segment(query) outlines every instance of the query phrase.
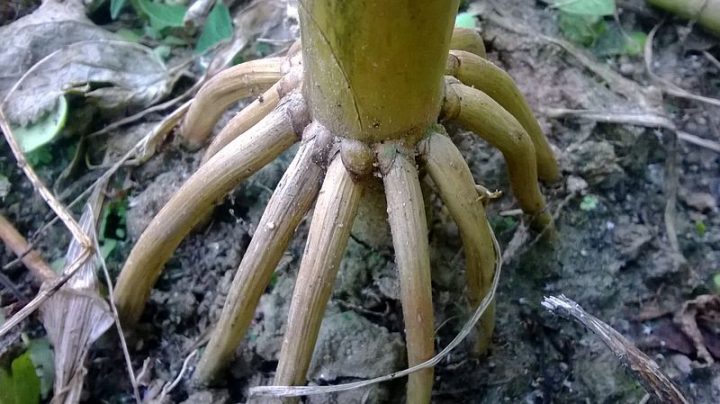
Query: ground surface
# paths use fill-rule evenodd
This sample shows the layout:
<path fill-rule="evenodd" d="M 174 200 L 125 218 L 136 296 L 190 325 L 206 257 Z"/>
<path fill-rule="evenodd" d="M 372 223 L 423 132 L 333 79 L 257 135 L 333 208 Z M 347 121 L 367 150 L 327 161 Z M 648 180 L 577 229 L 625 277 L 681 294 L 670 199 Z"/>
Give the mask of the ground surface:
<path fill-rule="evenodd" d="M 641 346 L 695 403 L 710 402 L 720 395 L 720 366 L 704 364 L 687 337 L 673 321 L 673 313 L 698 295 L 717 293 L 712 277 L 720 272 L 720 154 L 680 141 L 674 146 L 667 131 L 570 118 L 550 119 L 541 112 L 539 118 L 562 163 L 563 181 L 545 190 L 552 211 L 557 212 L 558 239 L 551 244 L 527 242 L 505 263 L 497 299 L 497 326 L 489 358 L 473 358 L 464 344 L 436 368 L 434 403 L 552 402 L 637 403 L 646 393 L 597 338 L 572 322 L 552 316 L 539 305 L 543 296 L 564 294 Z M 185 240 L 165 269 L 138 328 L 128 339 L 137 370 L 146 358 L 149 365 L 144 391 L 150 391 L 164 381 L 172 380 L 217 318 L 228 287 L 270 194 L 292 155 L 292 151 L 248 181 L 217 208 L 209 226 Z M 372 247 L 356 236 L 349 243 L 310 372 L 310 379 L 318 384 L 337 383 L 380 375 L 404 367 L 403 328 L 391 247 Z M 508 32 L 490 17 L 480 20 L 490 58 L 511 73 L 537 112 L 557 108 L 628 111 L 636 108 L 571 55 L 537 37 Z M 248 386 L 271 382 L 286 314 L 307 231 L 307 221 L 299 229 L 259 307 L 246 343 L 239 350 L 225 387 L 210 391 L 193 391 L 184 381 L 169 395 L 168 402 L 244 402 Z M 117 272 L 133 241 L 171 193 L 198 166 L 200 154 L 191 154 L 169 143 L 146 165 L 121 172 L 121 183 L 129 184 L 128 239 L 110 259 L 111 270 Z M 430 221 L 438 348 L 447 345 L 468 317 L 463 300 L 462 251 L 456 228 L 436 198 L 430 199 L 436 210 Z M 696 29 L 684 40 L 685 24 L 674 20 L 660 28 L 655 39 L 654 71 L 690 92 L 720 98 L 719 69 L 701 51 L 719 52 L 717 41 Z M 488 188 L 505 190 L 507 195 L 490 206 L 489 216 L 503 247 L 520 231 L 519 217 L 500 215 L 517 207 L 508 189 L 502 156 L 472 135 L 450 130 L 478 180 Z M 86 384 L 88 402 L 131 402 L 130 390 L 115 336 L 107 334 L 92 351 Z M 12 186 L 0 209 L 24 234 L 30 234 L 44 222 L 48 212 L 19 172 L 5 144 L 0 155 L 0 169 Z M 718 142 L 720 117 L 718 107 L 667 97 L 662 106 L 681 130 Z M 523 28 L 559 38 L 555 13 L 539 3 L 517 0 L 503 2 L 503 16 Z M 400 402 L 403 380 L 370 390 L 308 399 L 311 403 Z M 620 56 L 597 60 L 645 88 L 651 85 L 640 57 Z M 620 18 L 624 28 L 648 32 L 660 18 L 638 2 L 628 2 Z M 679 177 L 677 212 L 673 222 L 678 236 L 680 257 L 670 245 L 665 218 L 666 190 L 674 169 Z M 62 256 L 69 237 L 56 226 L 38 241 L 48 262 Z M 21 296 L 32 297 L 35 290 L 23 268 L 16 266 L 4 272 L 20 287 Z M 720 333 L 706 320 L 702 328 L 710 353 L 720 353 Z M 146 133 L 149 123 L 111 134 L 117 145 Z M 25 333 L 43 335 L 36 320 L 24 323 Z M 16 304 L 19 298 L 2 289 L 3 305 Z M 8 251 L 0 250 L 0 265 L 13 259 Z M 50 168 L 40 173 L 50 179 L 59 170 Z M 678 159 L 673 168 L 666 163 L 674 152 Z"/>

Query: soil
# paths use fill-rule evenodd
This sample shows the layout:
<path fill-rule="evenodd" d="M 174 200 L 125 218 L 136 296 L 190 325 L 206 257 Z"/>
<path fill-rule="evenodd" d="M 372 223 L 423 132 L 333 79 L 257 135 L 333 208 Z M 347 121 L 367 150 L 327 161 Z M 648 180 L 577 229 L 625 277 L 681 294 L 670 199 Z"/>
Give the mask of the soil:
<path fill-rule="evenodd" d="M 564 294 L 616 329 L 648 354 L 693 403 L 712 403 L 720 396 L 720 365 L 706 363 L 672 316 L 696 296 L 720 293 L 714 277 L 720 273 L 720 154 L 673 138 L 666 130 L 570 118 L 550 119 L 542 112 L 554 108 L 627 111 L 637 109 L 571 55 L 539 38 L 510 32 L 487 18 L 479 19 L 490 58 L 510 73 L 532 105 L 561 162 L 564 179 L 543 189 L 551 210 L 557 214 L 557 238 L 549 242 L 528 240 L 505 262 L 497 298 L 497 322 L 490 354 L 480 359 L 470 354 L 469 344 L 463 344 L 436 367 L 433 403 L 638 403 L 647 393 L 599 339 L 574 322 L 551 315 L 539 304 L 544 296 Z M 230 283 L 274 187 L 295 152 L 291 149 L 236 190 L 216 209 L 208 225 L 188 237 L 172 257 L 155 288 L 138 327 L 127 334 L 135 369 L 147 368 L 141 383 L 143 394 L 156 397 L 161 385 L 176 378 L 186 357 L 204 342 L 211 324 L 217 320 Z M 356 234 L 350 240 L 322 329 L 308 380 L 315 384 L 334 384 L 378 376 L 402 368 L 405 363 L 402 316 L 392 250 L 388 245 L 371 246 Z M 300 227 L 259 305 L 253 324 L 222 387 L 210 390 L 193 389 L 186 374 L 164 402 L 246 402 L 248 387 L 271 383 L 283 334 L 286 315 L 308 228 L 307 219 Z M 114 188 L 128 190 L 127 237 L 108 260 L 114 277 L 134 242 L 154 214 L 198 165 L 202 152 L 192 154 L 170 141 L 146 165 L 122 169 Z M 442 348 L 456 335 L 470 314 L 463 296 L 463 257 L 458 231 L 437 197 L 431 195 L 430 236 L 437 347 Z M 693 93 L 720 98 L 719 67 L 702 53 L 720 54 L 717 39 L 682 21 L 665 22 L 655 37 L 654 72 Z M 488 217 L 503 248 L 524 228 L 521 217 L 512 214 L 517 205 L 509 190 L 503 156 L 472 134 L 449 128 L 479 183 L 506 194 L 489 205 Z M 93 348 L 87 367 L 85 402 L 131 402 L 133 398 L 113 328 Z M 0 152 L 0 171 L 11 183 L 0 210 L 22 233 L 30 235 L 46 221 L 50 213 L 18 169 L 6 144 Z M 681 131 L 720 142 L 718 107 L 666 96 L 661 105 Z M 556 12 L 541 3 L 514 0 L 502 2 L 502 14 L 521 27 L 559 38 Z M 364 390 L 306 398 L 308 403 L 355 403 L 402 402 L 403 379 Z M 3 271 L 19 289 L 17 295 L 4 288 L 0 293 L 7 317 L 38 290 L 21 265 Z M 628 1 L 619 17 L 624 29 L 648 32 L 662 17 L 639 1 Z M 646 88 L 654 85 L 645 72 L 642 56 L 612 56 L 598 61 Z M 62 257 L 70 236 L 58 224 L 37 238 L 38 248 L 49 262 Z M 674 225 L 680 249 L 675 251 L 668 237 L 665 210 L 673 170 L 679 177 Z M 141 125 L 109 134 L 109 147 L 121 149 L 146 131 L 158 114 Z M 44 332 L 35 318 L 1 341 L 3 348 L 19 344 L 19 331 L 38 337 Z M 720 332 L 703 325 L 703 334 L 711 354 L 720 343 Z M 42 178 L 56 178 L 65 161 L 40 171 Z M 0 264 L 7 265 L 14 256 L 0 248 Z M 667 164 L 674 154 L 676 165 Z"/>

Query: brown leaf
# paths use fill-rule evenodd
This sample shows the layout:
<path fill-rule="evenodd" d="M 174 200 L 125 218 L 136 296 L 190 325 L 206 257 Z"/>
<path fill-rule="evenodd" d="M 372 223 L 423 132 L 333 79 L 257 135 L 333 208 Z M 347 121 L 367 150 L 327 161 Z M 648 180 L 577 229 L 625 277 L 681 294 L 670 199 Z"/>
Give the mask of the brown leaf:
<path fill-rule="evenodd" d="M 170 91 L 173 82 L 163 62 L 154 55 L 151 49 L 138 44 L 123 41 L 117 36 L 96 26 L 84 16 L 82 5 L 72 1 L 61 3 L 47 1 L 35 12 L 5 27 L 0 28 L 0 38 L 13 38 L 0 48 L 0 99 L 4 99 L 10 90 L 18 81 L 23 80 L 3 107 L 12 124 L 24 126 L 36 120 L 55 106 L 59 97 L 68 91 L 88 97 L 102 109 L 139 108 L 149 106 Z"/>
<path fill-rule="evenodd" d="M 691 340 L 699 358 L 706 364 L 713 364 L 714 360 L 713 356 L 708 349 L 707 341 L 698 324 L 698 319 L 702 318 L 706 319 L 717 319 L 720 315 L 720 296 L 714 295 L 701 295 L 692 300 L 685 302 L 680 310 L 675 313 L 673 320 L 680 328 L 685 335 Z M 718 337 L 715 333 L 714 338 L 710 339 L 714 346 Z"/>
<path fill-rule="evenodd" d="M 42 321 L 55 352 L 55 381 L 54 386 L 55 396 L 53 402 L 68 404 L 79 402 L 85 375 L 85 360 L 91 346 L 113 323 L 114 318 L 107 302 L 99 296 L 99 285 L 95 272 L 97 260 L 90 258 L 72 278 L 41 307 Z M 95 233 L 95 225 L 97 218 L 87 206 L 79 223 L 86 234 Z M 84 248 L 77 240 L 72 239 L 66 255 L 66 266 L 70 265 L 82 252 Z"/>

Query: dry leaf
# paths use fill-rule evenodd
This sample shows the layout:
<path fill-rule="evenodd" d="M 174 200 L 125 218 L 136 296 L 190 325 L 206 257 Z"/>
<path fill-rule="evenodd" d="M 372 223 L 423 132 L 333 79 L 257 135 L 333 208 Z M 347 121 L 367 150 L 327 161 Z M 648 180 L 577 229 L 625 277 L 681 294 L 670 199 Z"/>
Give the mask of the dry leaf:
<path fill-rule="evenodd" d="M 119 37 L 96 26 L 84 16 L 84 9 L 73 0 L 62 3 L 51 0 L 44 3 L 38 10 L 6 27 L 0 28 L 0 38 L 11 38 L 0 52 L 0 98 L 4 99 L 12 87 L 22 78 L 22 84 L 16 89 L 3 107 L 10 121 L 15 124 L 24 126 L 34 121 L 55 106 L 59 96 L 67 92 L 83 95 L 102 108 L 142 108 L 153 104 L 170 91 L 173 82 L 163 62 L 148 48 L 137 44 L 121 41 Z"/>
<path fill-rule="evenodd" d="M 709 333 L 703 333 L 698 323 L 704 323 L 707 329 L 710 326 L 718 326 L 720 315 L 720 296 L 714 295 L 701 295 L 692 300 L 685 302 L 680 310 L 674 316 L 673 321 L 680 327 L 682 331 L 692 342 L 699 358 L 707 365 L 711 365 L 715 362 L 709 348 L 716 350 L 718 335 L 713 332 Z"/>
<path fill-rule="evenodd" d="M 212 76 L 229 65 L 233 58 L 258 37 L 265 36 L 272 30 L 277 28 L 283 31 L 292 31 L 282 29 L 283 22 L 287 20 L 290 0 L 254 0 L 251 4 L 234 14 L 233 23 L 235 30 L 233 37 L 229 43 L 220 46 L 207 70 L 208 76 Z M 280 34 L 291 43 L 297 36 L 298 32 L 284 32 Z"/>
<path fill-rule="evenodd" d="M 93 342 L 103 334 L 113 323 L 114 319 L 108 303 L 99 296 L 99 283 L 95 273 L 98 259 L 94 256 L 86 262 L 76 274 L 41 307 L 42 321 L 55 351 L 55 378 L 53 403 L 61 403 L 70 404 L 79 402 L 86 371 L 84 365 L 86 357 Z M 87 206 L 79 223 L 85 234 L 94 234 L 97 218 Z M 66 269 L 83 253 L 83 247 L 73 237 L 66 255 Z"/>

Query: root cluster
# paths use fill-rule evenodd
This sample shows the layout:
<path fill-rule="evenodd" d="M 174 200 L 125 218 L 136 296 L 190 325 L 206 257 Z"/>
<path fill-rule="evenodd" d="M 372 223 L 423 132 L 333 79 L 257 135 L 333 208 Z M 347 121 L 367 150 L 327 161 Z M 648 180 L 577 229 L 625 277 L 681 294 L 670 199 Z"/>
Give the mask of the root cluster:
<path fill-rule="evenodd" d="M 300 148 L 274 192 L 236 274 L 220 318 L 194 375 L 199 382 L 211 382 L 231 360 L 253 317 L 256 306 L 299 223 L 314 205 L 309 233 L 294 292 L 275 379 L 277 385 L 304 385 L 318 331 L 362 196 L 370 181 L 382 178 L 400 281 L 409 366 L 434 356 L 434 327 L 427 226 L 419 171 L 427 175 L 460 229 L 466 261 L 467 294 L 471 305 L 477 305 L 490 288 L 495 264 L 495 254 L 484 208 L 469 167 L 440 124 L 450 121 L 472 131 L 502 152 L 507 164 L 513 193 L 536 230 L 552 226 L 537 180 L 554 181 L 559 175 L 555 158 L 529 107 L 509 75 L 486 59 L 483 43 L 475 31 L 455 29 L 444 78 L 445 94 L 437 121 L 423 132 L 398 139 L 366 142 L 337 136 L 312 116 L 302 90 L 303 68 L 299 46 L 292 47 L 286 58 L 273 58 L 244 63 L 218 74 L 202 88 L 190 107 L 182 127 L 182 135 L 189 146 L 197 148 L 204 144 L 223 111 L 242 97 L 257 97 L 250 105 L 237 114 L 210 143 L 200 168 L 163 207 L 139 239 L 126 262 L 115 288 L 116 303 L 125 324 L 136 323 L 163 266 L 184 238 L 228 192 L 298 141 Z M 408 401 L 415 403 L 430 402 L 433 372 L 429 369 L 409 376 Z M 494 325 L 494 310 L 489 310 L 480 322 L 477 353 L 487 350 Z"/>

